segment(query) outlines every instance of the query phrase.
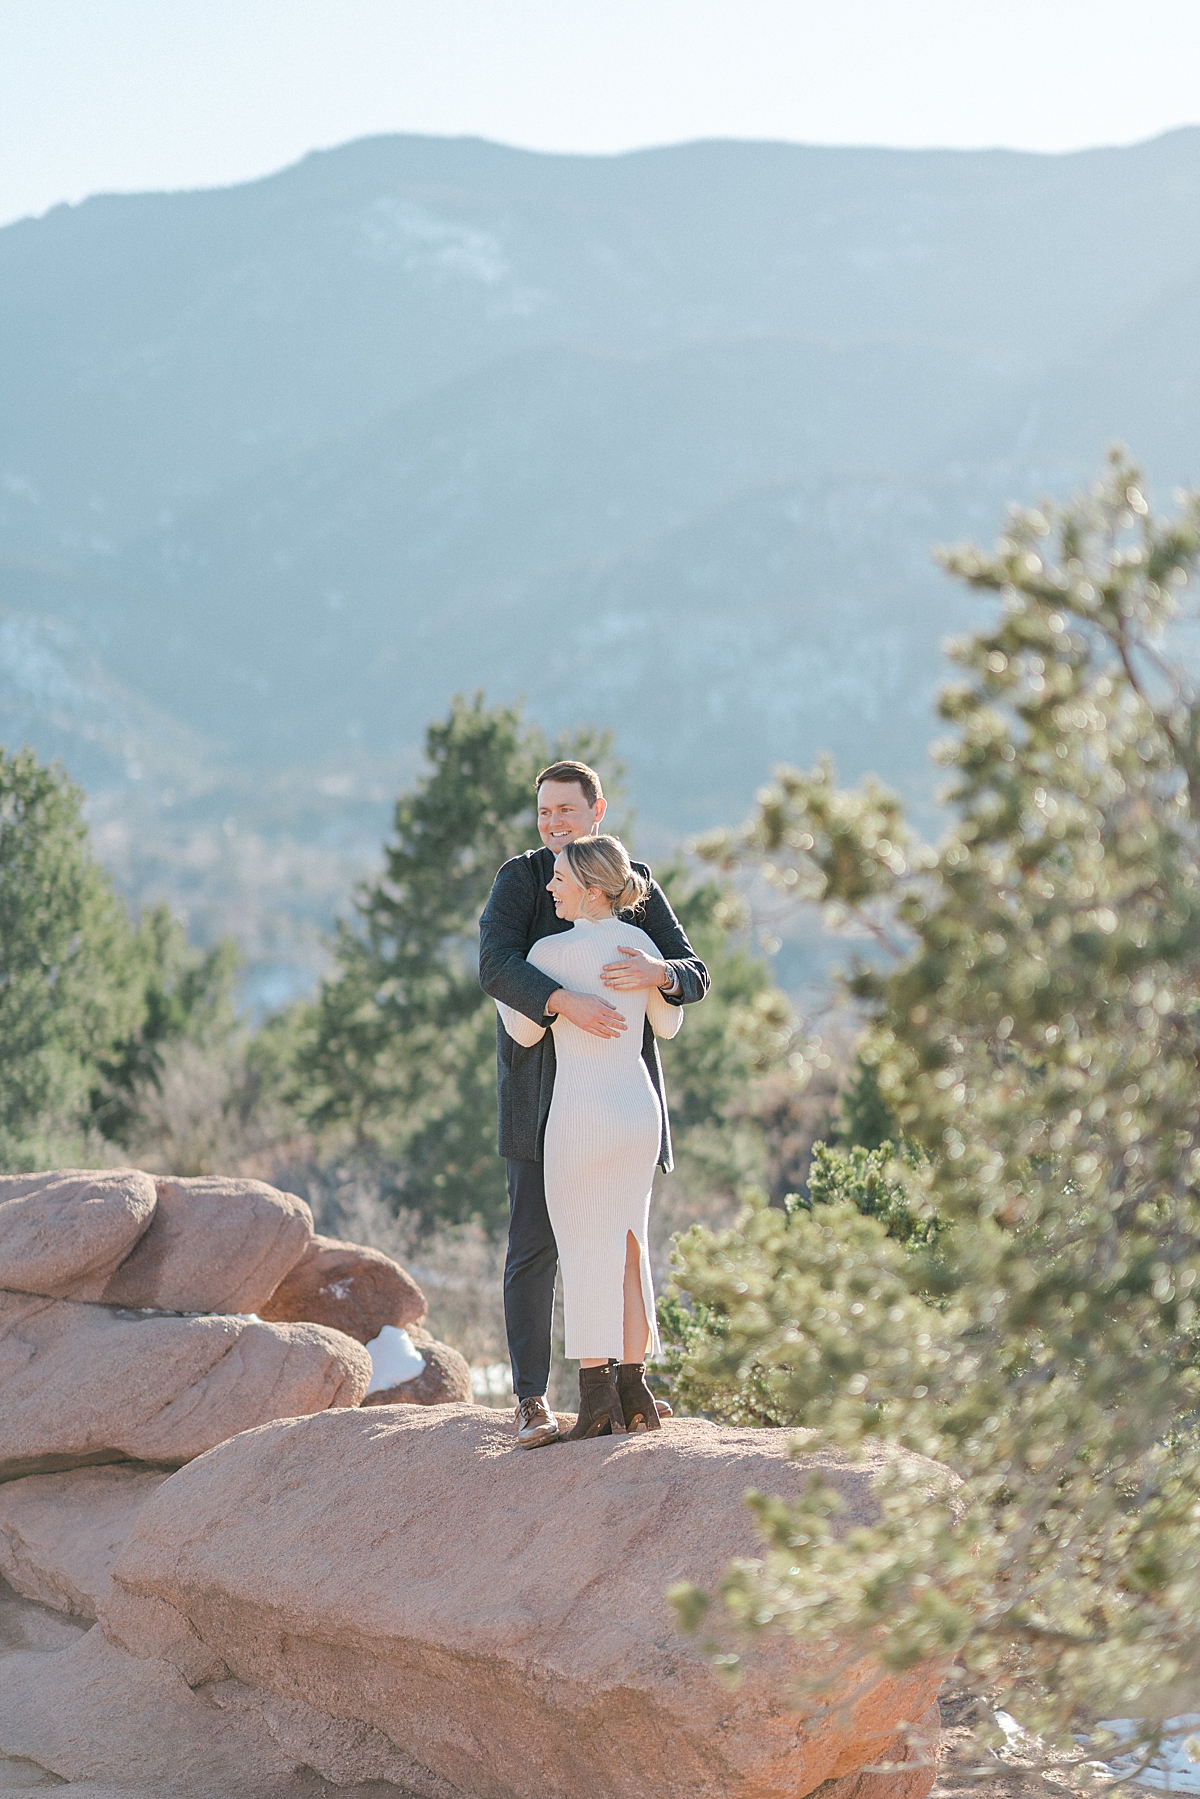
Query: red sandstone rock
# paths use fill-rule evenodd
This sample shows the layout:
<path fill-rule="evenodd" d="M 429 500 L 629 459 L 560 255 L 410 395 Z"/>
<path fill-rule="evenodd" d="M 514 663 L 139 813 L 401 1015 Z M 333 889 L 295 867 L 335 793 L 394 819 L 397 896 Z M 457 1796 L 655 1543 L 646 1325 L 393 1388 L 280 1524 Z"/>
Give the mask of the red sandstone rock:
<path fill-rule="evenodd" d="M 0 1717 L 0 1756 L 23 1757 L 30 1775 L 42 1768 L 60 1781 L 86 1783 L 84 1793 L 110 1792 L 149 1799 L 298 1799 L 314 1790 L 297 1758 L 279 1745 L 264 1719 L 248 1706 L 236 1683 L 192 1691 L 175 1669 L 163 1661 L 137 1661 L 112 1646 L 96 1626 L 56 1654 L 25 1653 L 4 1657 Z"/>
<path fill-rule="evenodd" d="M 872 1480 L 891 1458 L 845 1465 L 832 1456 L 792 1459 L 795 1432 L 731 1429 L 680 1419 L 661 1433 L 518 1452 L 509 1419 L 468 1406 L 346 1411 L 282 1422 L 228 1442 L 163 1485 L 144 1507 L 113 1573 L 114 1606 L 101 1623 L 131 1653 L 171 1660 L 173 1634 L 188 1669 L 225 1669 L 238 1681 L 382 1733 L 433 1782 L 501 1799 L 799 1799 L 831 1779 L 838 1794 L 860 1799 L 855 1771 L 897 1751 L 898 1732 L 928 1715 L 942 1671 L 931 1663 L 901 1674 L 844 1669 L 820 1714 L 804 1712 L 798 1683 L 828 1664 L 828 1651 L 772 1639 L 733 1692 L 720 1681 L 697 1642 L 680 1634 L 665 1595 L 673 1581 L 690 1578 L 711 1590 L 730 1560 L 761 1549 L 742 1496 L 748 1486 L 792 1496 L 816 1464 L 842 1497 L 845 1528 L 876 1516 Z M 932 1767 L 905 1778 L 905 1799 L 921 1799 L 934 1777 Z M 944 1472 L 907 1457 L 934 1484 Z"/>
<path fill-rule="evenodd" d="M 0 1293 L 0 1479 L 128 1459 L 177 1466 L 232 1435 L 260 1424 L 336 1406 L 357 1406 L 370 1382 L 370 1359 L 363 1348 L 342 1334 L 317 1326 L 264 1324 L 228 1316 L 176 1317 L 127 1315 L 101 1306 Z"/>
<path fill-rule="evenodd" d="M 304 1254 L 313 1237 L 311 1212 L 303 1201 L 257 1180 L 217 1177 L 156 1180 L 157 1205 L 151 1225 L 99 1295 L 106 1304 L 187 1312 L 259 1313 L 283 1279 Z"/>
<path fill-rule="evenodd" d="M 145 1502 L 168 1476 L 167 1471 L 128 1464 L 117 1464 L 28 1477 L 0 1483 L 0 1574 L 17 1592 L 73 1616 L 94 1619 L 109 1586 L 109 1574 Z"/>
<path fill-rule="evenodd" d="M 422 1290 L 394 1260 L 376 1250 L 317 1235 L 265 1304 L 256 1308 L 264 1319 L 281 1322 L 307 1321 L 331 1326 L 367 1345 L 385 1325 L 407 1328 L 424 1318 L 427 1308 Z"/>
<path fill-rule="evenodd" d="M 936 1775 L 942 1723 L 939 1705 L 934 1701 L 910 1735 L 894 1744 L 888 1752 L 877 1758 L 884 1771 L 859 1771 L 827 1780 L 816 1791 L 812 1799 L 925 1799 Z"/>
<path fill-rule="evenodd" d="M 65 1171 L 44 1174 L 0 1176 L 0 1288 L 53 1297 L 98 1299 L 120 1263 L 131 1253 L 151 1223 L 157 1201 L 153 1178 L 135 1170 Z"/>
<path fill-rule="evenodd" d="M 370 1393 L 361 1402 L 363 1406 L 408 1404 L 425 1406 L 469 1402 L 473 1395 L 470 1368 L 465 1359 L 458 1351 L 434 1339 L 427 1331 L 414 1327 L 408 1331 L 415 1348 L 426 1361 L 425 1371 L 414 1378 L 390 1388 Z"/>
<path fill-rule="evenodd" d="M 381 1732 L 360 1722 L 331 1717 L 295 1700 L 220 1678 L 192 1690 L 170 1663 L 131 1656 L 109 1641 L 98 1627 L 80 1636 L 78 1622 L 0 1592 L 0 1795 L 68 1782 L 82 1799 L 323 1799 L 351 1789 L 346 1799 L 463 1799 L 458 1793 L 424 1773 Z"/>

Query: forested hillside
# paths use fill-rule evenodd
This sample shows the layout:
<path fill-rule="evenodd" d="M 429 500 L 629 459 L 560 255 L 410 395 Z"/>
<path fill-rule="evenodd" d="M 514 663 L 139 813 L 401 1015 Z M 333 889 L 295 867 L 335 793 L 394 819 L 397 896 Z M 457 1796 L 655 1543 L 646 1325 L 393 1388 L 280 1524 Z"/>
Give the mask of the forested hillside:
<path fill-rule="evenodd" d="M 458 690 L 525 704 L 550 734 L 585 724 L 615 729 L 647 847 L 740 814 L 771 764 L 833 750 L 848 777 L 872 768 L 924 803 L 939 641 L 974 616 L 929 561 L 933 541 L 992 536 L 1007 500 L 1075 487 L 1114 436 L 1131 443 L 1160 493 L 1200 476 L 1200 130 L 1125 149 L 1051 157 L 709 143 L 606 159 L 534 155 L 471 140 L 375 138 L 314 156 L 272 178 L 221 192 L 96 199 L 0 231 L 0 739 L 61 755 L 88 790 L 97 845 L 131 895 L 167 894 L 203 936 L 238 934 L 264 1002 L 308 984 L 321 931 L 375 851 L 395 791 L 414 774 L 424 729 Z"/>

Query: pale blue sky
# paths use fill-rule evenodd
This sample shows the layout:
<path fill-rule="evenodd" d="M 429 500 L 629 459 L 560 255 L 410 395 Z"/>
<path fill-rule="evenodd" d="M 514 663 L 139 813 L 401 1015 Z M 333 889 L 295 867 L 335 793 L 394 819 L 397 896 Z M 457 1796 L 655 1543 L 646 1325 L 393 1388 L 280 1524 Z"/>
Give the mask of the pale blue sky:
<path fill-rule="evenodd" d="M 780 138 L 800 142 L 959 146 L 995 145 L 1050 150 L 1134 141 L 1200 118 L 1200 0 L 877 0 L 0 0 L 0 223 L 96 192 L 225 184 L 266 173 L 313 149 L 375 132 L 471 133 L 534 148 L 594 152 L 715 136 Z"/>

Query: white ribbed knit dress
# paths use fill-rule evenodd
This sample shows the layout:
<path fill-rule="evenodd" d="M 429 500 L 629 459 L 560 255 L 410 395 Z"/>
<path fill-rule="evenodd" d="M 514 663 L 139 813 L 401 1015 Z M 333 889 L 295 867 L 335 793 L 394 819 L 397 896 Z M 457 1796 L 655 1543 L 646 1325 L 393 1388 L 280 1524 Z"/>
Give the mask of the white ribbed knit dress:
<path fill-rule="evenodd" d="M 657 958 L 657 947 L 645 932 L 614 917 L 598 922 L 579 918 L 570 930 L 537 941 L 527 959 L 569 991 L 602 997 L 623 1014 L 628 1028 L 617 1037 L 600 1039 L 559 1016 L 553 1023 L 556 1072 L 544 1143 L 545 1191 L 563 1276 L 565 1352 L 569 1358 L 623 1358 L 623 1288 L 628 1232 L 639 1245 L 642 1288 L 654 1355 L 660 1352 L 647 1238 L 653 1176 L 659 1153 L 662 1123 L 659 1103 L 641 1054 L 645 1016 L 659 1037 L 675 1037 L 682 1023 L 682 1007 L 669 1004 L 658 990 L 611 991 L 601 983 L 600 968 L 618 959 L 618 946 L 636 947 Z M 506 1029 L 516 1042 L 532 1047 L 546 1029 L 505 1005 L 497 1005 Z"/>

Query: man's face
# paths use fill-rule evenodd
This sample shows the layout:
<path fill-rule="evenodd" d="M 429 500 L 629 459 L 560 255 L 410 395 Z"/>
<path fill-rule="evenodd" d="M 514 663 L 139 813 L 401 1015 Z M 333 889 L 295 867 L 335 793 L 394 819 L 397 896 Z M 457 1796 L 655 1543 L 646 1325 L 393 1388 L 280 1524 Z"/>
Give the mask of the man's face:
<path fill-rule="evenodd" d="M 564 844 L 592 834 L 597 830 L 606 810 L 606 801 L 601 795 L 593 806 L 589 805 L 581 787 L 575 782 L 544 781 L 538 791 L 537 822 L 539 835 L 544 845 L 557 854 Z"/>

